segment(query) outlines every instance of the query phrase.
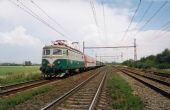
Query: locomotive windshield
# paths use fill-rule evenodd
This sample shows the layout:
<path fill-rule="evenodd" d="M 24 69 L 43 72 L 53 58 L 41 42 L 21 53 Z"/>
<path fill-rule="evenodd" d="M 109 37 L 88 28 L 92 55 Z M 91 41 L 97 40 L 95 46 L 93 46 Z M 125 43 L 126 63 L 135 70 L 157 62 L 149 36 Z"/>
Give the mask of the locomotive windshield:
<path fill-rule="evenodd" d="M 53 49 L 53 55 L 62 55 L 62 50 L 60 49 Z"/>
<path fill-rule="evenodd" d="M 43 55 L 50 55 L 50 50 L 48 49 L 44 49 L 43 51 Z"/>

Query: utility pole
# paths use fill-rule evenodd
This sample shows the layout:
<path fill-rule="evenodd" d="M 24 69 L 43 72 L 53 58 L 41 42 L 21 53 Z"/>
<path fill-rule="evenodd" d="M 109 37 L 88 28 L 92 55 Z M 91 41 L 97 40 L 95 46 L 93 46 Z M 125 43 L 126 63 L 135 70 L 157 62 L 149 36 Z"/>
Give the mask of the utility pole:
<path fill-rule="evenodd" d="M 134 39 L 134 61 L 137 61 L 137 52 L 136 43 L 136 39 Z"/>

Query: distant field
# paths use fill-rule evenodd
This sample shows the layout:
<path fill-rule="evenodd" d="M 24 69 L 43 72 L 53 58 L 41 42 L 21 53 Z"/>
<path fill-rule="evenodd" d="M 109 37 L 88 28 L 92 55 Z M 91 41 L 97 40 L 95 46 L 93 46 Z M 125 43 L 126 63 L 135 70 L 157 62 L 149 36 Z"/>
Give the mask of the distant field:
<path fill-rule="evenodd" d="M 7 76 L 13 74 L 22 73 L 26 74 L 24 73 L 28 73 L 41 72 L 39 70 L 39 66 L 0 66 L 0 76 Z"/>
<path fill-rule="evenodd" d="M 0 83 L 1 87 L 3 85 L 14 84 L 26 81 L 38 79 L 42 76 L 41 75 L 40 73 L 41 73 L 39 69 L 39 66 L 0 66 Z"/>

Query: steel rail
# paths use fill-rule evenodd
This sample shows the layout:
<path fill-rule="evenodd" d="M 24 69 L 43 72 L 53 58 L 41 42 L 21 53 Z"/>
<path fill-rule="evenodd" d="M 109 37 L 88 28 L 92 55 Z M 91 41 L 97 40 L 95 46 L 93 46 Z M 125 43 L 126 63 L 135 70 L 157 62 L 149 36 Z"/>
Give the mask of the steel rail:
<path fill-rule="evenodd" d="M 46 84 L 56 81 L 61 81 L 59 80 L 54 80 L 56 79 L 50 80 L 43 80 L 39 79 L 41 80 L 30 81 L 17 84 L 6 86 L 1 87 L 0 89 L 1 91 L 0 92 L 0 96 L 5 96 L 16 93 L 22 91 L 32 88 L 40 86 Z"/>
<path fill-rule="evenodd" d="M 152 89 L 158 93 L 159 93 L 165 97 L 169 99 L 170 99 L 170 93 L 167 92 L 159 88 L 154 85 L 150 84 L 149 83 L 142 80 L 134 76 L 129 74 L 131 72 L 128 72 L 124 70 L 118 69 L 120 71 L 124 73 L 138 81 Z"/>
<path fill-rule="evenodd" d="M 106 73 L 105 71 L 104 77 L 103 77 L 101 82 L 94 97 L 88 110 L 94 110 L 97 102 L 98 97 L 102 89 L 102 87 L 104 83 L 106 77 Z"/>
<path fill-rule="evenodd" d="M 56 81 L 60 81 L 58 80 L 43 80 L 45 81 L 34 83 L 36 84 L 32 83 L 34 84 L 30 84 L 25 86 L 18 87 L 11 89 L 0 92 L 0 96 L 5 96 L 11 94 L 17 93 L 17 92 L 25 90 L 39 86 L 50 83 Z"/>
<path fill-rule="evenodd" d="M 145 78 L 155 81 L 159 83 L 167 86 L 170 87 L 170 83 L 168 82 L 163 81 L 158 79 L 147 76 L 143 75 L 141 75 L 132 70 L 124 69 L 122 70 L 124 70 L 132 73 Z"/>
<path fill-rule="evenodd" d="M 152 70 L 140 70 L 143 72 L 151 73 L 156 75 L 159 76 L 167 78 L 170 78 L 170 74 L 169 73 L 159 72 Z"/>
<path fill-rule="evenodd" d="M 53 106 L 60 101 L 61 101 L 75 91 L 80 88 L 92 79 L 100 73 L 103 69 L 99 71 L 84 81 L 82 82 L 78 85 L 66 93 L 55 100 L 45 106 L 46 107 L 41 108 L 41 110 L 47 110 L 51 108 L 53 107 L 51 106 Z"/>
<path fill-rule="evenodd" d="M 141 69 L 129 67 L 126 69 L 137 69 L 137 71 L 145 72 L 146 73 L 150 73 L 161 77 L 170 78 L 170 73 L 162 72 L 154 70 Z"/>
<path fill-rule="evenodd" d="M 4 86 L 0 86 L 0 90 L 5 90 L 13 87 L 20 86 L 31 83 L 37 82 L 42 80 L 44 79 L 39 79 L 35 80 L 27 81 L 15 84 L 8 85 Z"/>

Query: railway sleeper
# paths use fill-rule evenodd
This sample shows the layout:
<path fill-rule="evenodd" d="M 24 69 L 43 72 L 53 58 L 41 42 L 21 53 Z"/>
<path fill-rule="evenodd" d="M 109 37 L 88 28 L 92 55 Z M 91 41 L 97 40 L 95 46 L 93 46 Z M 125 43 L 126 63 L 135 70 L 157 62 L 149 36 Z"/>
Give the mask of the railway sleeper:
<path fill-rule="evenodd" d="M 90 105 L 84 105 L 86 104 L 82 105 L 84 104 L 80 105 L 75 104 L 71 105 L 65 104 L 61 104 L 61 105 L 64 109 L 62 110 L 65 110 L 65 106 L 67 110 L 67 108 L 72 109 L 86 109 L 87 110 L 89 106 Z"/>

